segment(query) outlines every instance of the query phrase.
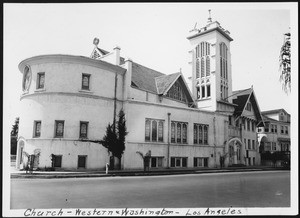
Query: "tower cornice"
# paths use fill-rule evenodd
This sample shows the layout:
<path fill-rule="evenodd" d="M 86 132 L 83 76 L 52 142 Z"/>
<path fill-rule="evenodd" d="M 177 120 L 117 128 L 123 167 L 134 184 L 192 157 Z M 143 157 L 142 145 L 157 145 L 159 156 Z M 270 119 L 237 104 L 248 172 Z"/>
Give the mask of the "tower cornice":
<path fill-rule="evenodd" d="M 205 31 L 201 32 L 203 31 L 197 33 L 194 35 L 187 37 L 188 40 L 189 38 L 189 40 L 199 36 L 204 35 L 211 32 L 216 31 L 217 31 L 230 41 L 232 41 L 234 40 L 219 27 L 214 27 L 216 28 L 209 29 Z"/>

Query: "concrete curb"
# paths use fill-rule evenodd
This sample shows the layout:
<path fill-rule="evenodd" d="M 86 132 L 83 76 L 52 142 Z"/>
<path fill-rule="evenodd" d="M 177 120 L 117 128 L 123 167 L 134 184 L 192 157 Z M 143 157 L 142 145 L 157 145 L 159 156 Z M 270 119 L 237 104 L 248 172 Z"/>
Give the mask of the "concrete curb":
<path fill-rule="evenodd" d="M 108 174 L 98 173 L 87 172 L 81 173 L 61 173 L 52 174 L 54 173 L 44 174 L 44 175 L 40 173 L 26 174 L 16 173 L 11 174 L 11 179 L 36 179 L 69 178 L 79 178 L 102 177 L 122 177 L 126 176 L 130 177 L 135 176 L 158 176 L 169 175 L 192 174 L 204 174 L 219 173 L 238 172 L 242 172 L 265 171 L 289 170 L 290 169 L 278 168 L 251 168 L 247 169 L 243 168 L 244 169 L 209 169 L 203 170 L 169 171 L 155 171 L 145 172 L 141 171 L 137 172 L 112 172 Z"/>

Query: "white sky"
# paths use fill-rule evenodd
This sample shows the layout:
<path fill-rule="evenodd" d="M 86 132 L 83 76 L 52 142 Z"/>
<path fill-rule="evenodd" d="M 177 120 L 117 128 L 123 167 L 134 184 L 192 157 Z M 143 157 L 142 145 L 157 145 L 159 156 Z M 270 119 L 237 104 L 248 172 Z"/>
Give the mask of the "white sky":
<path fill-rule="evenodd" d="M 9 126 L 13 124 L 14 118 L 20 115 L 19 98 L 21 94 L 21 87 L 22 75 L 18 69 L 18 64 L 23 60 L 30 57 L 45 54 L 64 54 L 90 56 L 94 46 L 92 43 L 95 36 L 100 39 L 99 47 L 110 51 L 117 45 L 121 47 L 121 56 L 130 58 L 136 62 L 166 74 L 178 72 L 181 67 L 187 81 L 187 77 L 191 76 L 188 65 L 189 59 L 188 50 L 190 49 L 189 42 L 186 37 L 197 21 L 197 28 L 207 25 L 208 9 L 212 10 L 212 20 L 220 22 L 221 26 L 230 31 L 233 39 L 231 43 L 233 83 L 233 90 L 249 88 L 253 85 L 254 89 L 261 111 L 282 108 L 291 113 L 291 95 L 284 94 L 279 78 L 278 64 L 280 48 L 283 42 L 283 34 L 289 31 L 293 21 L 296 22 L 297 4 L 285 3 L 254 3 L 248 4 L 218 3 L 183 3 L 155 3 L 116 3 L 112 4 L 96 3 L 85 4 L 81 3 L 73 4 L 4 4 L 4 112 Z"/>

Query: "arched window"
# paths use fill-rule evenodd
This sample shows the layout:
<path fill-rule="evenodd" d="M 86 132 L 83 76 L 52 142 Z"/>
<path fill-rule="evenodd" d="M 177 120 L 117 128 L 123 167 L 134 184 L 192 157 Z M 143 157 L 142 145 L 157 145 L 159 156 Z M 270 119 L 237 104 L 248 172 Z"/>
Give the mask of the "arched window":
<path fill-rule="evenodd" d="M 203 131 L 202 127 L 204 126 L 200 125 L 199 128 L 199 144 L 203 144 Z"/>
<path fill-rule="evenodd" d="M 208 144 L 208 126 L 205 125 L 204 128 L 204 144 Z"/>
<path fill-rule="evenodd" d="M 210 76 L 210 59 L 208 55 L 206 58 L 206 76 Z"/>
<path fill-rule="evenodd" d="M 172 122 L 171 125 L 171 142 L 174 143 L 175 143 L 175 123 Z"/>
<path fill-rule="evenodd" d="M 161 120 L 158 125 L 158 141 L 163 142 L 163 123 Z"/>
<path fill-rule="evenodd" d="M 228 71 L 227 66 L 228 66 L 227 61 L 227 54 L 228 50 L 226 45 L 223 41 L 221 44 L 220 42 L 220 72 L 221 78 L 228 79 L 227 75 Z"/>
<path fill-rule="evenodd" d="M 197 144 L 198 142 L 198 129 L 197 125 L 194 125 L 194 144 Z"/>
<path fill-rule="evenodd" d="M 157 141 L 157 123 L 154 119 L 154 121 L 152 121 L 152 141 Z"/>
<path fill-rule="evenodd" d="M 200 65 L 199 60 L 198 58 L 196 61 L 196 78 L 199 78 L 200 76 L 200 71 L 199 73 L 200 69 Z"/>
<path fill-rule="evenodd" d="M 184 122 L 183 127 L 182 137 L 183 139 L 183 143 L 186 143 L 187 141 L 187 126 Z"/>
<path fill-rule="evenodd" d="M 150 141 L 150 120 L 146 120 L 145 127 L 145 141 Z"/>
<path fill-rule="evenodd" d="M 205 68 L 204 63 L 205 65 L 204 59 L 202 56 L 201 61 L 201 77 L 202 79 L 205 75 L 204 70 Z"/>
<path fill-rule="evenodd" d="M 181 143 L 181 124 L 179 123 L 177 123 L 177 142 L 180 143 Z"/>

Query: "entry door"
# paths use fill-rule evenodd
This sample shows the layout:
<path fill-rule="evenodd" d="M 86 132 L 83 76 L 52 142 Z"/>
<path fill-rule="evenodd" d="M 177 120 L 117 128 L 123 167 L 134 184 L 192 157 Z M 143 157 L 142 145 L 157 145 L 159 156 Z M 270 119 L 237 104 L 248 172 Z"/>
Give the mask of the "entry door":
<path fill-rule="evenodd" d="M 88 156 L 84 155 L 79 155 L 78 158 L 78 168 L 86 168 L 86 157 Z"/>

